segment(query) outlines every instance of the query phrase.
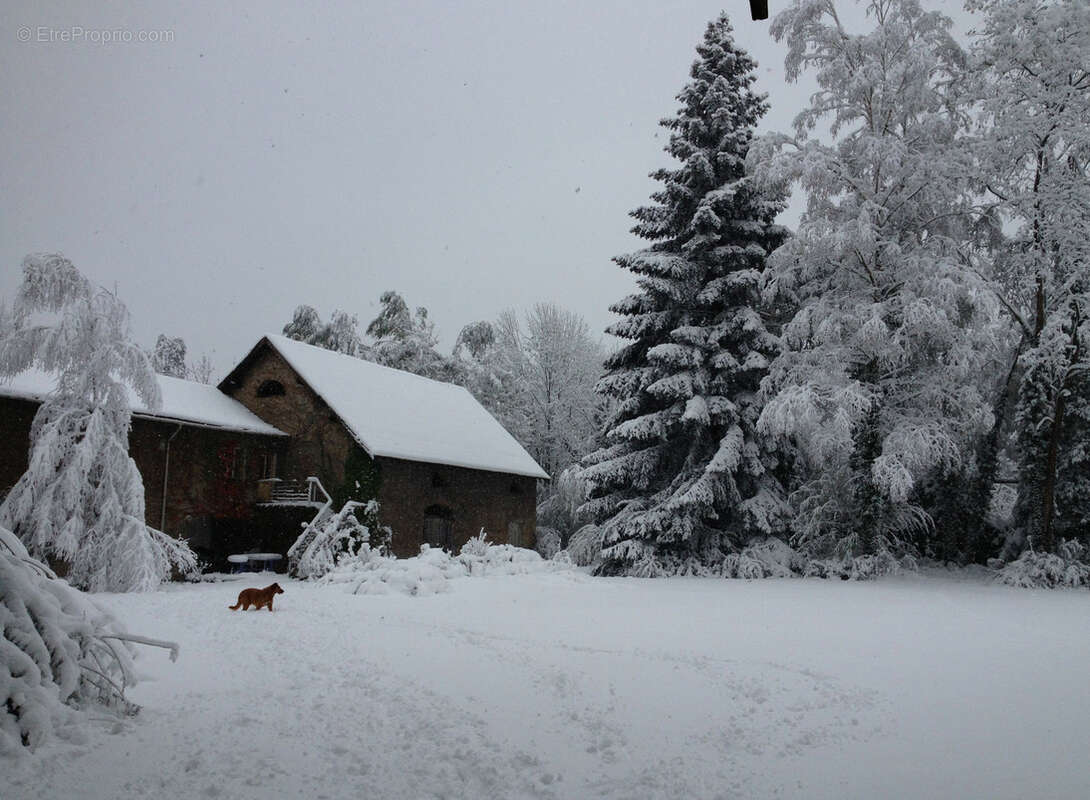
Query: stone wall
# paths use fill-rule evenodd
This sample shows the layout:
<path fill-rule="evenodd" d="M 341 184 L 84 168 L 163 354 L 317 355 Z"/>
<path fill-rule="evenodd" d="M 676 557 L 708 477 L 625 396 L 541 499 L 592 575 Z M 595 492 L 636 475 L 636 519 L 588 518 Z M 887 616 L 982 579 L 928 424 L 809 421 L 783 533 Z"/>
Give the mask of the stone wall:
<path fill-rule="evenodd" d="M 328 491 L 334 492 L 345 481 L 345 465 L 352 450 L 357 447 L 355 440 L 328 406 L 271 347 L 265 346 L 239 376 L 236 384 L 224 387 L 231 396 L 266 422 L 291 435 L 290 441 L 285 446 L 279 468 L 279 477 L 288 480 L 304 481 L 309 476 L 318 477 Z M 274 381 L 283 388 L 283 394 L 269 394 L 262 396 L 261 387 Z"/>
<path fill-rule="evenodd" d="M 382 479 L 379 494 L 381 522 L 394 530 L 390 548 L 401 558 L 416 555 L 425 539 L 425 523 L 429 509 L 440 510 L 451 518 L 454 552 L 483 528 L 493 543 L 513 543 L 532 549 L 536 543 L 536 482 L 534 478 L 495 472 L 379 457 Z M 518 542 L 511 542 L 509 537 L 517 538 Z"/>
<path fill-rule="evenodd" d="M 130 452 L 143 477 L 145 489 L 146 519 L 149 524 L 173 535 L 193 535 L 188 524 L 193 517 L 204 516 L 220 519 L 244 519 L 252 517 L 258 482 L 264 476 L 265 460 L 283 448 L 282 438 L 200 427 L 134 417 L 130 438 Z M 167 492 L 164 521 L 162 500 L 165 479 Z M 166 464 L 169 441 L 169 470 Z"/>

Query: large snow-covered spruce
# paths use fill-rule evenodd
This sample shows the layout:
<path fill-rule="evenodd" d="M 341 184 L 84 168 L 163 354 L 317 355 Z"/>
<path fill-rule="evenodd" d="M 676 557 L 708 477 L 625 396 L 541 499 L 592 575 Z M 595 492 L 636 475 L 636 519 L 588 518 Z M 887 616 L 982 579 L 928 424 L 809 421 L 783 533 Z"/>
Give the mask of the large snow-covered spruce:
<path fill-rule="evenodd" d="M 93 287 L 68 260 L 58 255 L 33 255 L 23 261 L 24 279 L 16 297 L 12 318 L 0 335 L 0 379 L 34 367 L 56 376 L 56 390 L 39 408 L 31 425 L 29 467 L 0 505 L 0 524 L 13 530 L 34 558 L 64 561 L 71 584 L 92 591 L 137 591 L 154 589 L 177 567 L 185 572 L 195 568 L 195 556 L 186 544 L 146 526 L 142 477 L 127 451 L 131 416 L 128 387 L 149 407 L 159 406 L 160 392 L 148 356 L 128 338 L 128 310 L 111 292 Z"/>
<path fill-rule="evenodd" d="M 614 260 L 637 276 L 639 291 L 611 307 L 622 318 L 608 332 L 631 342 L 610 357 L 598 390 L 616 399 L 616 411 L 606 425 L 610 445 L 590 455 L 584 477 L 591 489 L 586 508 L 604 528 L 602 572 L 650 574 L 716 564 L 754 534 L 768 534 L 777 528 L 784 512 L 783 490 L 775 474 L 777 463 L 760 446 L 754 429 L 760 410 L 758 387 L 777 346 L 759 311 L 759 289 L 765 257 L 785 239 L 785 230 L 773 222 L 784 205 L 780 193 L 759 191 L 745 173 L 745 161 L 756 123 L 768 108 L 764 98 L 753 91 L 755 61 L 734 44 L 732 27 L 725 13 L 709 24 L 690 72 L 691 79 L 678 96 L 680 111 L 660 123 L 672 133 L 666 149 L 681 165 L 652 173 L 662 187 L 651 196 L 654 204 L 634 210 L 635 234 L 653 243 L 646 249 Z"/>
<path fill-rule="evenodd" d="M 972 200 L 961 140 L 969 118 L 957 92 L 966 68 L 966 56 L 949 34 L 950 21 L 937 12 L 924 12 L 916 0 L 869 0 L 867 31 L 845 31 L 832 1 L 797 0 L 775 18 L 771 33 L 788 46 L 786 69 L 789 80 L 812 69 L 819 88 L 795 121 L 795 136 L 771 135 L 755 145 L 749 154 L 757 175 L 776 186 L 790 180 L 808 191 L 808 204 L 796 235 L 769 258 L 767 297 L 782 297 L 798 309 L 783 329 L 782 348 L 764 386 L 770 397 L 758 424 L 763 435 L 788 437 L 799 443 L 809 478 L 796 495 L 796 541 L 814 555 L 854 556 L 904 550 L 910 538 L 927 538 L 933 529 L 920 486 L 926 480 L 950 481 L 976 471 L 975 442 L 990 426 L 993 414 L 980 385 L 996 352 L 995 297 L 970 266 Z M 834 138 L 830 144 L 811 132 L 827 124 Z"/>

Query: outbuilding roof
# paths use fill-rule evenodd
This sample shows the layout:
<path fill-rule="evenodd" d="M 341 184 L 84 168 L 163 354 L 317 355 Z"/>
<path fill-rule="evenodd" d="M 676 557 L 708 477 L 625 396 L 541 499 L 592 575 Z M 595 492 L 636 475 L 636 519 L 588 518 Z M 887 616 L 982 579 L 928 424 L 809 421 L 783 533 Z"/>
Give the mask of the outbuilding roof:
<path fill-rule="evenodd" d="M 130 407 L 134 416 L 248 433 L 282 436 L 287 434 L 262 420 L 240 403 L 213 386 L 157 374 L 163 404 L 157 409 L 149 409 L 130 387 L 129 392 Z M 54 374 L 35 369 L 29 369 L 9 378 L 0 377 L 0 396 L 44 402 L 57 386 Z"/>
<path fill-rule="evenodd" d="M 464 387 L 434 380 L 300 342 L 278 335 L 267 334 L 220 387 L 226 387 L 263 345 L 271 346 L 330 408 L 369 455 L 544 478 L 550 477 L 518 442 Z"/>

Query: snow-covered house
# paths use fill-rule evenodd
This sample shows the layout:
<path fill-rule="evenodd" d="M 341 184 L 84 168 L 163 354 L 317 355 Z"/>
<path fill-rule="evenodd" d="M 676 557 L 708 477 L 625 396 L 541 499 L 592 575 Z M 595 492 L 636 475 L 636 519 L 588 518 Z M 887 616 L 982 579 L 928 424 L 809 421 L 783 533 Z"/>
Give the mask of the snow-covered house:
<path fill-rule="evenodd" d="M 264 336 L 220 384 L 220 389 L 266 422 L 289 434 L 278 468 L 279 477 L 292 483 L 316 476 L 338 503 L 348 498 L 379 500 L 381 522 L 392 529 L 391 549 L 398 555 L 414 555 L 423 543 L 455 549 L 483 528 L 492 540 L 530 547 L 535 545 L 536 481 L 549 476 L 507 431 L 462 387 L 429 379 L 274 335 Z"/>
<path fill-rule="evenodd" d="M 507 431 L 465 389 L 272 335 L 263 337 L 217 388 L 159 375 L 163 403 L 159 409 L 145 408 L 134 393 L 130 451 L 144 479 L 147 524 L 188 540 L 204 559 L 222 568 L 229 553 L 263 550 L 284 553 L 329 493 L 336 508 L 348 499 L 378 499 L 381 523 L 392 528 L 391 548 L 399 555 L 414 555 L 423 542 L 455 550 L 483 527 L 493 541 L 535 546 L 536 480 L 549 477 Z M 32 370 L 0 382 L 0 498 L 26 470 L 30 427 L 38 406 L 54 387 L 50 375 Z"/>

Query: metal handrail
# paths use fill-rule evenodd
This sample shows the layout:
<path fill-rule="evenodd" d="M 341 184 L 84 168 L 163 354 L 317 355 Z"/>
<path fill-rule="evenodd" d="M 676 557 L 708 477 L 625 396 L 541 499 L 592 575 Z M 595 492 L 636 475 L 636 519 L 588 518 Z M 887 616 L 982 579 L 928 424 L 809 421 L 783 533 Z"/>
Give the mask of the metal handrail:
<path fill-rule="evenodd" d="M 320 492 L 325 499 L 323 504 L 314 517 L 304 528 L 302 533 L 287 552 L 289 574 L 295 574 L 297 565 L 299 560 L 316 536 L 320 527 L 332 513 L 332 499 L 317 477 L 312 476 L 307 478 L 308 488 L 308 496 L 312 498 L 312 502 L 317 502 L 316 492 Z"/>

